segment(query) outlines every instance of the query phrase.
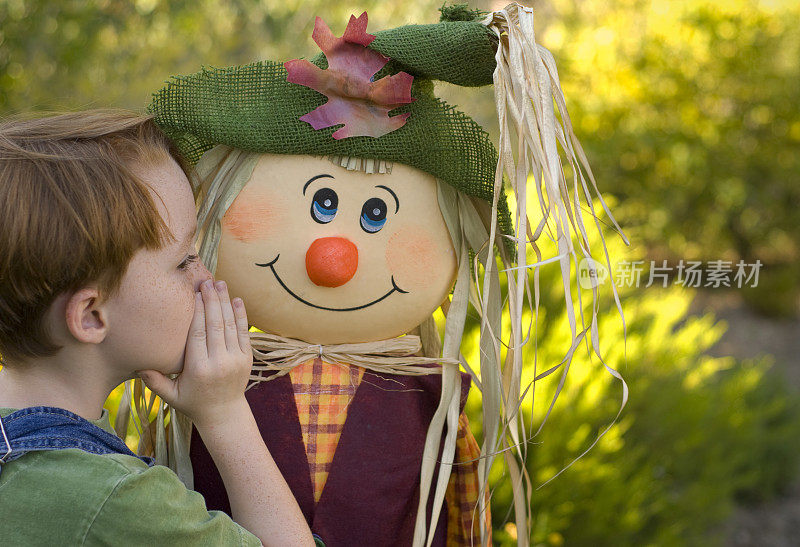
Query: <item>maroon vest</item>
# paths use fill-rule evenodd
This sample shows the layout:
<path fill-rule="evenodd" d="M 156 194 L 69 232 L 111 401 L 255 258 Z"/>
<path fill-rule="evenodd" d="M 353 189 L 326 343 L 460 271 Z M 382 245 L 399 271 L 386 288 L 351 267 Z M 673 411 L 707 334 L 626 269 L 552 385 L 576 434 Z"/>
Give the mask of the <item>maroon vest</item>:
<path fill-rule="evenodd" d="M 311 479 L 291 382 L 288 375 L 259 384 L 245 393 L 265 443 L 292 491 L 313 533 L 319 535 L 328 547 L 363 545 L 378 546 L 411 545 L 418 506 L 420 470 L 427 429 L 439 403 L 441 387 L 441 375 L 411 376 L 379 375 L 366 370 L 348 411 L 328 477 L 319 501 L 315 506 Z M 230 515 L 230 505 L 220 476 L 197 431 L 193 429 L 190 453 L 194 471 L 194 488 L 205 497 L 208 510 L 222 510 Z M 446 541 L 447 507 L 443 505 L 432 545 L 444 546 Z M 461 411 L 465 402 L 471 379 L 462 373 Z M 430 518 L 436 479 L 434 475 L 428 506 L 428 523 Z"/>

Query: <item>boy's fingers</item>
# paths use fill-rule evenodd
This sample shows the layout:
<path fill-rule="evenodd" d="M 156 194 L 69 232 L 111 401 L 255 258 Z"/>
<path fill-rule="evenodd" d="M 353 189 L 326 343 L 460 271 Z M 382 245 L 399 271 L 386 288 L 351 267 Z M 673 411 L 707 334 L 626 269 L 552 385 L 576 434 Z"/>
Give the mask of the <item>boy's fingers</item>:
<path fill-rule="evenodd" d="M 225 349 L 224 324 L 218 294 L 213 284 L 210 280 L 205 282 L 201 286 L 201 291 L 203 296 L 205 316 L 206 338 L 206 343 L 209 356 L 213 354 L 221 354 Z"/>
<path fill-rule="evenodd" d="M 233 301 L 233 310 L 237 328 L 238 343 L 240 350 L 246 354 L 251 355 L 251 348 L 248 321 L 244 304 L 241 298 L 235 298 Z"/>
<path fill-rule="evenodd" d="M 215 286 L 220 302 L 222 316 L 224 327 L 224 337 L 226 346 L 228 351 L 232 351 L 239 348 L 239 343 L 237 337 L 237 324 L 231 304 L 226 283 L 223 281 L 216 281 Z"/>
<path fill-rule="evenodd" d="M 177 390 L 175 381 L 169 378 L 160 372 L 152 370 L 146 370 L 142 371 L 137 371 L 140 377 L 148 388 L 169 404 L 177 398 Z"/>
<path fill-rule="evenodd" d="M 206 332 L 204 305 L 201 293 L 196 291 L 194 303 L 194 314 L 190 326 L 187 339 L 184 363 L 184 371 L 188 362 L 194 363 L 207 357 Z"/>

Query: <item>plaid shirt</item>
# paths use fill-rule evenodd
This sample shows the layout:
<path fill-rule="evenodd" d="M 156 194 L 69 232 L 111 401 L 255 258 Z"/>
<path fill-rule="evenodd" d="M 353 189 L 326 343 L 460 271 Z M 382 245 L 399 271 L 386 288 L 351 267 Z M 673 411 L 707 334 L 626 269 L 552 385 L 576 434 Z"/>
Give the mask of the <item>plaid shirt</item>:
<path fill-rule="evenodd" d="M 325 366 L 320 359 L 315 359 L 293 368 L 290 374 L 311 476 L 315 499 L 318 503 L 328 476 L 333 458 L 347 415 L 347 411 L 364 373 L 364 368 L 341 365 Z M 461 414 L 459 421 L 455 462 L 469 462 L 454 465 L 446 493 L 446 501 L 448 505 L 448 546 L 455 547 L 481 544 L 477 516 L 473 524 L 473 510 L 477 502 L 480 489 L 477 473 L 477 460 L 480 450 L 470 430 L 466 414 Z M 492 530 L 488 509 L 486 519 L 488 530 Z"/>

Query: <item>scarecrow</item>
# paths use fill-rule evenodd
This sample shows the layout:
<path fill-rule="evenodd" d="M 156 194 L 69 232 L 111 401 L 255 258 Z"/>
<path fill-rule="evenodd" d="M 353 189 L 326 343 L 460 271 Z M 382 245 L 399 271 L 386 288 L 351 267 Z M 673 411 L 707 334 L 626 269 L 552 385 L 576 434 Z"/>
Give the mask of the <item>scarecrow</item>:
<path fill-rule="evenodd" d="M 570 261 L 591 256 L 582 217 L 587 212 L 597 221 L 591 195 L 600 197 L 578 141 L 573 135 L 552 56 L 534 41 L 532 10 L 513 4 L 488 15 L 459 6 L 442 7 L 440 22 L 367 33 L 367 13 L 351 18 L 340 38 L 318 17 L 312 35 L 322 52 L 308 61 L 262 62 L 175 77 L 155 95 L 149 111 L 196 168 L 200 256 L 208 268 L 246 303 L 253 328 L 254 365 L 247 396 L 266 442 L 314 532 L 327 545 L 466 545 L 490 542 L 487 472 L 499 457 L 515 490 L 515 511 L 521 545 L 527 543 L 530 485 L 525 469 L 527 430 L 516 410 L 528 387 L 522 385 L 522 348 L 530 336 L 532 310 L 538 302 L 538 269 L 549 262 L 559 262 L 570 309 Z M 185 417 L 159 404 L 156 425 L 143 436 L 143 445 L 205 496 L 209 508 L 229 510 L 223 484 L 204 445 Z M 501 131 L 499 154 L 484 130 L 470 117 L 434 96 L 434 80 L 466 86 L 494 85 Z M 467 363 L 460 350 L 468 307 L 480 318 L 479 363 Z M 478 447 L 463 409 L 472 382 L 482 391 L 482 447 Z M 596 355 L 596 322 L 579 330 L 572 317 L 573 341 L 562 360 L 537 376 L 564 369 L 590 330 Z M 529 227 L 525 192 L 529 173 L 539 198 L 541 221 Z M 545 232 L 556 243 L 558 256 L 543 261 L 537 240 Z M 572 196 L 562 172 L 558 146 L 573 169 Z M 153 399 L 137 411 L 146 429 Z M 515 198 L 514 216 L 505 197 L 504 177 Z M 442 336 L 433 317 L 439 310 L 445 319 Z M 535 298 L 528 288 L 533 271 Z"/>

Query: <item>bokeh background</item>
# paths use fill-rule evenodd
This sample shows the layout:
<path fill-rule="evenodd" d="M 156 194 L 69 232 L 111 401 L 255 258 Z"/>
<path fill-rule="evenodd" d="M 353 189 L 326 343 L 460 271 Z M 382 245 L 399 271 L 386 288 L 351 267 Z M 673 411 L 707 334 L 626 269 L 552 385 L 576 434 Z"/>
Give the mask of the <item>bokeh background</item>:
<path fill-rule="evenodd" d="M 601 310 L 600 328 L 604 354 L 623 374 L 630 387 L 630 401 L 615 427 L 587 454 L 555 480 L 535 491 L 533 542 L 538 545 L 795 545 L 800 524 L 800 320 L 800 8 L 797 1 L 711 0 L 554 0 L 528 3 L 536 10 L 537 40 L 555 55 L 576 133 L 584 145 L 600 187 L 632 244 L 627 248 L 611 229 L 605 234 L 612 257 L 644 261 L 643 281 L 652 262 L 674 268 L 683 260 L 761 263 L 757 287 L 684 287 L 674 274 L 666 283 L 620 288 L 628 338 L 623 339 L 620 318 L 609 300 Z M 437 21 L 440 2 L 408 0 L 402 2 L 297 0 L 0 0 L 0 116 L 26 111 L 117 106 L 141 109 L 169 75 L 265 59 L 283 60 L 312 55 L 318 50 L 310 37 L 315 14 L 323 17 L 339 35 L 350 15 L 368 11 L 371 30 Z M 528 468 L 538 486 L 582 453 L 617 413 L 621 388 L 587 359 L 577 360 L 551 418 L 528 451 Z M 538 340 L 540 363 L 559 362 L 568 338 L 557 270 L 544 268 Z M 438 83 L 437 92 L 496 134 L 491 88 L 464 90 Z M 493 477 L 493 516 L 496 544 L 512 545 L 520 533 L 509 520 L 510 491 L 499 470 Z M 477 332 L 472 322 L 465 343 L 465 353 L 474 352 Z M 480 430 L 477 394 L 469 402 L 472 423 Z M 501 9 L 506 2 L 469 2 L 479 9 Z M 528 404 L 522 409 L 535 424 L 538 413 Z M 546 394 L 551 387 L 546 382 L 536 388 Z M 119 392 L 106 405 L 115 408 Z"/>

